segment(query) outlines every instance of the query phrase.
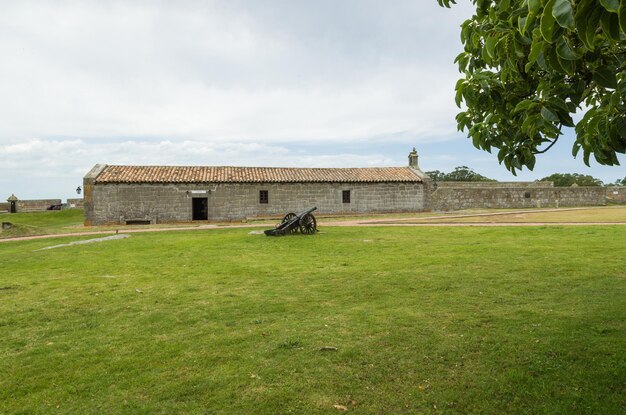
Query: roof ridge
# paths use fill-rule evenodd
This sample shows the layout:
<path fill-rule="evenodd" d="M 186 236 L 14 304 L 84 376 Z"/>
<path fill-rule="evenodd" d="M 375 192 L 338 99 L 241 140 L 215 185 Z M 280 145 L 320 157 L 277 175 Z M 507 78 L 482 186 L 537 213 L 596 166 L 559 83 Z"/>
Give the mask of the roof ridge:
<path fill-rule="evenodd" d="M 223 165 L 219 166 L 211 165 L 123 165 L 107 164 L 105 168 L 114 167 L 122 167 L 145 168 L 152 168 L 156 167 L 169 168 L 242 168 L 275 169 L 330 169 L 334 170 L 343 169 L 411 169 L 407 166 L 379 166 L 357 167 L 297 167 L 287 166 L 283 167 L 271 166 L 231 166 Z"/>
<path fill-rule="evenodd" d="M 262 167 L 236 166 L 173 166 L 151 165 L 138 166 L 126 165 L 107 165 L 97 177 L 95 182 L 104 183 L 225 183 L 271 183 L 310 182 L 421 182 L 422 178 L 410 167 Z"/>

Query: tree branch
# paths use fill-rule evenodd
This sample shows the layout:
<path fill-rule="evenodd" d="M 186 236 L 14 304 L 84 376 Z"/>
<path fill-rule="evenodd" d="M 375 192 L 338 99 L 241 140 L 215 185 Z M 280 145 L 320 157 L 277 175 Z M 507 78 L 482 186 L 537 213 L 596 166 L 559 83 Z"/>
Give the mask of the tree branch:
<path fill-rule="evenodd" d="M 538 151 L 533 152 L 533 154 L 541 154 L 547 152 L 558 140 L 560 136 L 557 136 L 551 144 L 546 148 L 544 150 Z"/>

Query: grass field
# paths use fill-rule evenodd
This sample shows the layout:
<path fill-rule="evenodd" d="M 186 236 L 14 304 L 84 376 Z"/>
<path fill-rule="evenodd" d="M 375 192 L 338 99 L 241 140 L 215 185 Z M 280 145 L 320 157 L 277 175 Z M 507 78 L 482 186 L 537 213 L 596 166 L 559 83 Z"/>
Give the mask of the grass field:
<path fill-rule="evenodd" d="M 626 223 L 626 206 L 610 206 L 608 207 L 594 207 L 570 210 L 560 210 L 544 211 L 540 210 L 534 211 L 511 211 L 511 213 L 502 214 L 502 212 L 494 211 L 488 212 L 473 216 L 467 216 L 459 215 L 454 212 L 446 216 L 437 217 L 433 217 L 426 219 L 412 219 L 397 221 L 401 223 L 485 223 L 538 223 L 571 223 L 575 222 L 594 223 L 602 222 L 621 223 Z"/>
<path fill-rule="evenodd" d="M 626 406 L 626 236 L 622 226 L 516 228 L 324 228 L 318 235 L 275 238 L 249 234 L 245 229 L 134 234 L 128 239 L 38 251 L 44 247 L 87 237 L 12 242 L 0 245 L 0 413 L 19 414 L 77 413 L 186 414 L 319 414 L 348 412 L 361 414 L 444 413 L 621 414 Z M 338 350 L 319 350 L 327 345 Z"/>

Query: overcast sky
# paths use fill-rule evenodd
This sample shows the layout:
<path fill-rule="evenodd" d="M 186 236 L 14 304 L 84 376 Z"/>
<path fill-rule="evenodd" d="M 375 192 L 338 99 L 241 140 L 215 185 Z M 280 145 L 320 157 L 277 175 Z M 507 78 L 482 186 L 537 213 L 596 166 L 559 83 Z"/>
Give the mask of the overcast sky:
<path fill-rule="evenodd" d="M 413 146 L 418 148 L 422 170 L 450 170 L 462 164 L 490 177 L 502 180 L 514 179 L 493 156 L 475 149 L 455 125 L 454 85 L 459 75 L 452 60 L 460 51 L 459 24 L 472 13 L 467 1 L 451 10 L 439 8 L 435 0 L 273 1 L 25 1 L 0 1 L 0 199 L 14 193 L 21 198 L 63 198 L 75 196 L 74 189 L 82 183 L 82 177 L 95 163 L 118 164 L 216 165 L 328 167 L 402 166 Z M 520 174 L 519 180 L 533 180 L 555 172 L 576 172 L 594 175 L 608 182 L 626 176 L 626 167 L 587 167 L 570 155 L 573 136 L 570 131 L 554 149 L 539 158 L 535 172 Z"/>

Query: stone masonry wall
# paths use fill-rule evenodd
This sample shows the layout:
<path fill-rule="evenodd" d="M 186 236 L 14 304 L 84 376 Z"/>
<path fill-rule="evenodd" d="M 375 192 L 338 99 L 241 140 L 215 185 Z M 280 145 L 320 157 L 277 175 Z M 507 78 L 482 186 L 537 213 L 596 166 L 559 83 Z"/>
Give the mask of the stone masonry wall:
<path fill-rule="evenodd" d="M 41 200 L 18 200 L 16 206 L 17 212 L 25 212 L 44 211 L 48 209 L 52 205 L 59 205 L 62 203 L 61 199 L 43 199 Z"/>
<path fill-rule="evenodd" d="M 500 188 L 504 187 L 511 188 L 538 188 L 553 187 L 553 182 L 549 181 L 521 182 L 466 182 L 444 181 L 437 181 L 437 188 L 479 188 L 483 189 L 488 188 Z"/>
<path fill-rule="evenodd" d="M 29 212 L 44 211 L 52 205 L 56 205 L 61 204 L 61 199 L 44 199 L 40 200 L 18 200 L 16 204 L 16 212 Z M 0 204 L 0 212 L 9 211 L 10 207 L 10 203 L 4 202 Z"/>
<path fill-rule="evenodd" d="M 424 209 L 424 186 L 420 183 L 292 183 L 270 184 L 187 184 L 183 185 L 167 184 L 90 184 L 85 187 L 85 223 L 89 225 L 127 223 L 126 221 L 142 220 L 154 223 L 177 222 L 187 222 L 192 220 L 192 197 L 208 197 L 209 220 L 215 221 L 244 219 L 248 217 L 269 216 L 278 216 L 316 206 L 319 214 L 383 212 L 419 211 Z M 259 204 L 259 190 L 267 190 L 269 194 L 269 204 Z M 351 203 L 342 203 L 342 190 L 351 190 Z"/>
<path fill-rule="evenodd" d="M 457 210 L 475 208 L 531 208 L 554 207 L 588 206 L 605 205 L 606 192 L 603 187 L 573 187 L 569 188 L 553 187 L 502 187 L 498 188 L 490 186 L 485 188 L 467 187 L 457 187 L 439 186 L 431 195 L 431 209 L 439 211 Z"/>
<path fill-rule="evenodd" d="M 83 198 L 68 198 L 66 202 L 67 204 L 67 208 L 75 208 L 79 209 L 83 208 Z"/>
<path fill-rule="evenodd" d="M 607 200 L 616 203 L 626 203 L 626 186 L 609 186 L 605 188 L 606 190 L 606 196 Z"/>

